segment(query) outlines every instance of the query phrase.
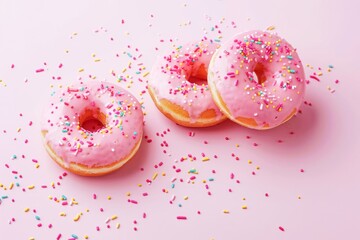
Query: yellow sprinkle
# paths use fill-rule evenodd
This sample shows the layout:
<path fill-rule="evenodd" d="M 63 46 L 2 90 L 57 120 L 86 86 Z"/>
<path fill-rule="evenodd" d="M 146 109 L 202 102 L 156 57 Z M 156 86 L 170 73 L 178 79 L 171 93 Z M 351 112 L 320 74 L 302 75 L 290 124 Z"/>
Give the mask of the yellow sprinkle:
<path fill-rule="evenodd" d="M 322 72 L 318 72 L 317 74 L 318 76 L 322 76 L 324 74 Z"/>
<path fill-rule="evenodd" d="M 81 68 L 77 71 L 79 72 L 83 72 L 84 70 L 84 68 Z"/>
<path fill-rule="evenodd" d="M 250 160 L 248 160 L 248 164 L 252 164 L 252 161 Z"/>
<path fill-rule="evenodd" d="M 243 205 L 242 208 L 243 209 L 247 209 L 247 205 Z"/>
<path fill-rule="evenodd" d="M 96 59 L 93 61 L 98 62 L 102 61 L 100 60 L 102 59 Z"/>
<path fill-rule="evenodd" d="M 14 185 L 14 183 L 11 183 L 9 187 L 10 191 L 13 187 Z"/>
<path fill-rule="evenodd" d="M 184 200 L 188 200 L 188 196 L 184 196 Z"/>
<path fill-rule="evenodd" d="M 131 196 L 131 194 L 132 193 L 128 192 L 127 191 L 126 196 Z"/>
<path fill-rule="evenodd" d="M 122 73 L 126 72 L 127 69 L 125 67 L 122 71 Z"/>
<path fill-rule="evenodd" d="M 25 208 L 24 211 L 25 212 L 29 212 L 30 209 L 29 208 Z"/>
<path fill-rule="evenodd" d="M 110 200 L 112 199 L 111 196 L 108 196 L 107 199 Z"/>
<path fill-rule="evenodd" d="M 270 26 L 266 29 L 269 31 L 276 29 L 275 28 L 275 26 Z"/>
<path fill-rule="evenodd" d="M 223 209 L 223 213 L 228 214 L 230 213 L 230 211 L 225 209 L 224 211 Z"/>
<path fill-rule="evenodd" d="M 88 235 L 85 235 L 84 238 L 87 239 L 89 238 Z"/>
<path fill-rule="evenodd" d="M 142 187 L 142 184 L 138 184 L 138 187 Z"/>
<path fill-rule="evenodd" d="M 66 213 L 64 212 L 60 212 L 60 214 L 59 215 L 63 217 L 67 216 L 66 215 Z"/>
<path fill-rule="evenodd" d="M 155 173 L 152 178 L 152 180 L 155 180 L 157 178 L 158 174 L 159 173 Z"/>
<path fill-rule="evenodd" d="M 116 226 L 117 229 L 121 228 L 120 227 L 120 223 L 117 223 Z"/>
<path fill-rule="evenodd" d="M 260 167 L 258 166 L 257 165 L 256 170 L 260 170 Z"/>
<path fill-rule="evenodd" d="M 29 187 L 28 185 L 28 189 L 32 190 L 33 189 L 36 187 L 34 185 L 30 185 Z"/>
<path fill-rule="evenodd" d="M 29 240 L 35 240 L 35 238 L 34 237 L 30 237 Z"/>
<path fill-rule="evenodd" d="M 97 55 L 94 53 L 90 56 L 95 57 Z"/>
<path fill-rule="evenodd" d="M 209 161 L 211 159 L 208 157 L 204 157 L 203 156 L 202 161 Z"/>
<path fill-rule="evenodd" d="M 147 72 L 143 74 L 143 78 L 144 77 L 148 76 L 150 72 Z"/>
<path fill-rule="evenodd" d="M 20 132 L 21 130 L 21 128 L 17 128 L 17 132 Z"/>
<path fill-rule="evenodd" d="M 239 146 L 239 144 L 234 145 L 238 148 Z"/>
<path fill-rule="evenodd" d="M 35 167 L 38 168 L 41 166 L 37 163 L 36 165 L 35 163 Z"/>
<path fill-rule="evenodd" d="M 166 176 L 166 173 L 164 172 L 163 171 L 162 176 Z"/>
<path fill-rule="evenodd" d="M 115 215 L 114 214 L 111 218 L 111 220 L 116 220 L 118 217 Z"/>
<path fill-rule="evenodd" d="M 81 214 L 77 214 L 73 219 L 76 223 L 80 218 Z"/>

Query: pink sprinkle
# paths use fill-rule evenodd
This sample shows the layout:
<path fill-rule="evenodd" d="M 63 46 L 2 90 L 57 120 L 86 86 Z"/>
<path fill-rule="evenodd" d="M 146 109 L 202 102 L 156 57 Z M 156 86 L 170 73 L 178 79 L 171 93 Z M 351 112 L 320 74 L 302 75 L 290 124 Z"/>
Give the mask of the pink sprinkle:
<path fill-rule="evenodd" d="M 177 219 L 180 220 L 187 220 L 187 217 L 185 216 L 177 216 Z"/>
<path fill-rule="evenodd" d="M 129 200 L 127 201 L 134 204 L 138 204 L 139 203 L 135 200 Z"/>
<path fill-rule="evenodd" d="M 62 68 L 63 64 L 61 62 L 58 67 L 61 68 Z"/>
<path fill-rule="evenodd" d="M 234 173 L 231 173 L 230 176 L 231 179 L 234 179 L 234 175 L 235 177 Z"/>
<path fill-rule="evenodd" d="M 148 216 L 147 215 L 146 213 L 143 213 L 143 217 L 144 219 Z"/>
<path fill-rule="evenodd" d="M 279 230 L 283 231 L 284 233 L 285 229 L 281 226 L 279 226 Z"/>
<path fill-rule="evenodd" d="M 311 75 L 310 74 L 310 78 L 314 79 L 319 82 L 320 82 L 320 79 L 315 76 Z"/>
<path fill-rule="evenodd" d="M 301 174 L 302 173 L 305 172 L 304 169 L 300 169 Z"/>
<path fill-rule="evenodd" d="M 62 234 L 59 233 L 56 239 L 56 240 L 60 240 L 60 239 L 62 235 Z"/>
<path fill-rule="evenodd" d="M 12 63 L 11 68 L 14 68 L 16 66 L 13 64 Z"/>
<path fill-rule="evenodd" d="M 93 198 L 94 200 L 97 199 L 97 195 L 95 194 L 93 194 Z"/>
<path fill-rule="evenodd" d="M 146 193 L 141 194 L 144 196 L 148 196 L 148 193 L 144 192 Z"/>
<path fill-rule="evenodd" d="M 37 69 L 36 72 L 37 73 L 43 72 L 45 70 L 41 68 L 42 69 Z"/>

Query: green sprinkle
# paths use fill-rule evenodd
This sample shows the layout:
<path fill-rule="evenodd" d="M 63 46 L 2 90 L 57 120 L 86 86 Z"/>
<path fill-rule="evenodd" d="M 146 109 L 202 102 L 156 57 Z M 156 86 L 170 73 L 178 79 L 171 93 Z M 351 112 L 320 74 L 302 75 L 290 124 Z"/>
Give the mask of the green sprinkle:
<path fill-rule="evenodd" d="M 66 126 L 70 126 L 70 122 L 66 121 L 65 124 Z"/>
<path fill-rule="evenodd" d="M 291 68 L 290 73 L 294 73 L 292 74 L 296 73 L 296 71 L 292 69 Z"/>
<path fill-rule="evenodd" d="M 256 44 L 261 45 L 262 43 L 262 41 L 256 41 Z"/>
<path fill-rule="evenodd" d="M 14 153 L 14 155 L 12 155 L 12 159 L 17 159 L 17 157 Z"/>
<path fill-rule="evenodd" d="M 129 53 L 126 54 L 131 58 L 132 58 L 132 55 Z"/>
<path fill-rule="evenodd" d="M 218 39 L 214 39 L 215 42 L 220 42 L 220 40 Z"/>
<path fill-rule="evenodd" d="M 189 173 L 196 173 L 196 169 L 191 169 L 190 168 Z"/>
<path fill-rule="evenodd" d="M 62 131 L 63 133 L 67 133 L 69 131 L 67 129 L 63 129 Z"/>
<path fill-rule="evenodd" d="M 76 239 L 78 239 L 78 236 L 76 234 L 72 234 L 71 236 Z"/>
<path fill-rule="evenodd" d="M 40 217 L 36 215 L 35 218 L 36 220 L 40 220 Z"/>
<path fill-rule="evenodd" d="M 133 135 L 137 135 L 138 134 L 135 130 L 133 133 Z"/>
<path fill-rule="evenodd" d="M 4 195 L 0 198 L 3 199 L 7 199 L 9 197 L 6 195 Z"/>
<path fill-rule="evenodd" d="M 62 195 L 62 200 L 67 200 L 67 197 L 64 195 Z"/>
<path fill-rule="evenodd" d="M 290 55 L 288 55 L 287 58 L 291 60 L 294 58 Z"/>
<path fill-rule="evenodd" d="M 214 178 L 210 178 L 207 180 L 211 181 L 214 181 Z"/>
<path fill-rule="evenodd" d="M 175 186 L 175 184 L 173 182 L 171 185 L 172 190 Z"/>

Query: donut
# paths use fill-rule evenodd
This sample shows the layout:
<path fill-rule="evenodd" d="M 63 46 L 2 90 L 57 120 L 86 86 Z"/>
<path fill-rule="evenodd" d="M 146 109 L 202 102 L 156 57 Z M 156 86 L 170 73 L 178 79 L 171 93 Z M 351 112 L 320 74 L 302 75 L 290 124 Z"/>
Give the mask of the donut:
<path fill-rule="evenodd" d="M 120 87 L 113 84 L 104 82 L 92 81 L 93 82 L 75 84 L 68 87 L 59 95 L 54 95 L 48 109 L 44 115 L 41 131 L 45 148 L 52 159 L 62 167 L 76 174 L 86 176 L 100 176 L 115 171 L 132 158 L 139 148 L 142 139 L 143 131 L 143 113 L 140 104 L 134 96 Z"/>
<path fill-rule="evenodd" d="M 186 45 L 175 46 L 171 53 L 162 57 L 157 59 L 150 74 L 148 85 L 148 91 L 157 108 L 168 118 L 180 125 L 188 127 L 206 127 L 218 124 L 226 119 L 212 99 L 211 93 L 208 87 L 207 82 L 208 66 L 212 56 L 218 46 L 218 44 L 204 39 L 199 42 L 184 44 Z"/>
<path fill-rule="evenodd" d="M 287 41 L 275 34 L 261 31 L 251 31 L 234 36 L 232 39 L 221 46 L 212 57 L 209 67 L 208 84 L 215 102 L 226 116 L 233 121 L 244 126 L 255 129 L 271 129 L 291 119 L 293 115 L 297 113 L 299 107 L 303 101 L 305 90 L 305 75 L 302 63 L 296 51 Z"/>

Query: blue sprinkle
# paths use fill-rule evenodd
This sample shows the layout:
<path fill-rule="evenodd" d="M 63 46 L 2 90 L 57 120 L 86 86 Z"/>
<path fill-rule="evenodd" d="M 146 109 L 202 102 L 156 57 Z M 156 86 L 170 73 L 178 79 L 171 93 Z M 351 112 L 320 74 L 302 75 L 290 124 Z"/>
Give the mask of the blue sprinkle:
<path fill-rule="evenodd" d="M 76 234 L 72 234 L 71 236 L 76 239 L 78 239 L 78 236 Z"/>
<path fill-rule="evenodd" d="M 334 66 L 332 65 L 328 65 L 329 68 L 334 68 Z"/>
<path fill-rule="evenodd" d="M 0 198 L 3 199 L 7 199 L 9 197 L 6 195 L 4 195 Z"/>
<path fill-rule="evenodd" d="M 294 58 L 290 55 L 288 55 L 287 58 L 291 60 Z"/>
<path fill-rule="evenodd" d="M 214 178 L 210 178 L 207 180 L 211 181 L 214 181 Z"/>
<path fill-rule="evenodd" d="M 35 218 L 36 220 L 40 220 L 40 217 L 36 215 Z"/>
<path fill-rule="evenodd" d="M 126 54 L 131 58 L 132 58 L 132 55 L 129 53 Z"/>
<path fill-rule="evenodd" d="M 174 188 L 175 186 L 175 184 L 173 182 L 171 185 L 171 188 Z"/>
<path fill-rule="evenodd" d="M 62 199 L 65 200 L 67 200 L 67 197 L 64 195 L 62 195 Z"/>

